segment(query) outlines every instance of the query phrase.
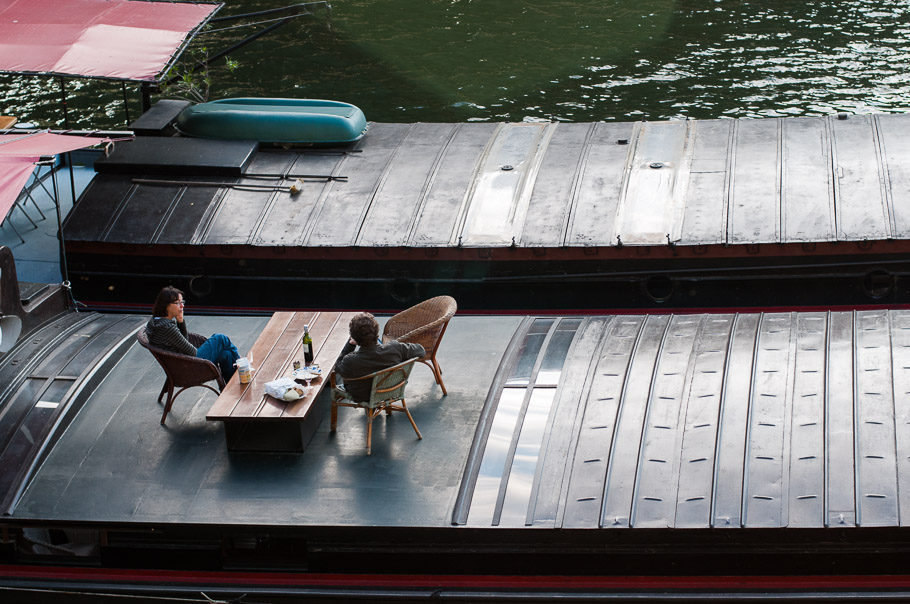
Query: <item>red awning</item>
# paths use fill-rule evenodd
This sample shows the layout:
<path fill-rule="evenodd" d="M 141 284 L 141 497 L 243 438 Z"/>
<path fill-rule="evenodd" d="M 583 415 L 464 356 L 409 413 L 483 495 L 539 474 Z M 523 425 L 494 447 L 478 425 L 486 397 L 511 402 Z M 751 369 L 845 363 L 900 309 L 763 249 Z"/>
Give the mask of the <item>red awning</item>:
<path fill-rule="evenodd" d="M 75 76 L 135 81 L 156 82 L 193 31 L 203 24 L 221 7 L 222 3 L 200 3 L 136 0 L 0 0 L 0 72 Z"/>
<path fill-rule="evenodd" d="M 38 161 L 39 157 L 14 157 L 0 156 L 0 224 L 4 221 L 23 188 L 26 184 L 35 167 L 34 163 Z"/>
<path fill-rule="evenodd" d="M 30 134 L 0 135 L 0 224 L 4 221 L 27 182 L 41 156 L 51 156 L 107 142 L 112 139 L 106 138 L 54 134 L 48 132 L 39 132 Z"/>
<path fill-rule="evenodd" d="M 37 157 L 44 156 L 49 156 L 76 150 L 113 140 L 109 138 L 56 134 L 45 131 L 23 134 L 14 134 L 0 135 L 0 158 L 31 156 Z"/>

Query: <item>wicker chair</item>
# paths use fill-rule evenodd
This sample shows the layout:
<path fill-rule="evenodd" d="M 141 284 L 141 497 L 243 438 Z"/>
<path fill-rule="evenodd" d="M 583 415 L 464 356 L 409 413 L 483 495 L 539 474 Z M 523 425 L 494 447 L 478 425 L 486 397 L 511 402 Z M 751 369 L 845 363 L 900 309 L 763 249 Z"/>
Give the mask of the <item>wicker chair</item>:
<path fill-rule="evenodd" d="M 385 411 L 390 415 L 392 411 L 403 411 L 407 416 L 419 439 L 423 438 L 407 407 L 404 397 L 404 393 L 412 368 L 418 359 L 414 358 L 388 368 L 358 378 L 346 379 L 347 383 L 364 380 L 372 381 L 369 401 L 362 402 L 354 400 L 348 391 L 336 384 L 336 374 L 332 372 L 330 380 L 332 390 L 331 413 L 331 430 L 335 432 L 337 424 L 337 411 L 339 406 L 362 408 L 366 411 L 367 421 L 367 455 L 371 455 L 371 447 L 372 425 L 373 419 Z M 400 406 L 395 406 L 395 402 L 400 402 Z"/>
<path fill-rule="evenodd" d="M 431 368 L 437 383 L 441 386 L 443 394 L 448 394 L 442 379 L 442 372 L 436 359 L 437 350 L 450 320 L 457 310 L 457 304 L 454 298 L 447 296 L 440 296 L 429 299 L 399 313 L 390 318 L 385 325 L 382 337 L 384 343 L 393 339 L 402 342 L 422 344 L 427 354 L 418 360 Z"/>
<path fill-rule="evenodd" d="M 197 386 L 208 388 L 217 394 L 225 387 L 225 382 L 219 368 L 210 361 L 202 358 L 194 357 L 152 346 L 149 342 L 144 326 L 137 332 L 137 340 L 143 347 L 149 350 L 164 370 L 166 375 L 166 380 L 158 399 L 159 405 L 166 391 L 167 399 L 160 423 L 163 425 L 175 399 L 186 389 Z M 196 333 L 188 333 L 188 339 L 193 346 L 198 347 L 206 341 L 205 337 Z M 218 391 L 207 383 L 213 380 L 217 382 Z M 180 388 L 174 395 L 174 387 Z"/>

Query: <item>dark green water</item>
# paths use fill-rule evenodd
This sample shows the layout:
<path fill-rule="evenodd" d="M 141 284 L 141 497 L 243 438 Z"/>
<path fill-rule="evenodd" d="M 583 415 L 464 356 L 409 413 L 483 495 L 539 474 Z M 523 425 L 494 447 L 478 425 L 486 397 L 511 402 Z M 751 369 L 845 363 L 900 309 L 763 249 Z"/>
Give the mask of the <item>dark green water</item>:
<path fill-rule="evenodd" d="M 819 115 L 837 112 L 904 112 L 910 107 L 910 4 L 905 0 L 736 1 L 728 0 L 340 0 L 333 3 L 329 19 L 324 11 L 295 21 L 231 56 L 241 64 L 234 73 L 218 73 L 210 97 L 265 96 L 328 98 L 355 103 L 374 121 L 490 121 L 555 120 L 574 121 Z M 63 125 L 58 82 L 29 77 L 0 76 L 0 112 L 52 127 Z M 71 126 L 124 128 L 123 100 L 119 85 L 69 80 Z M 276 0 L 228 1 L 221 14 L 241 13 L 290 4 Z M 240 38 L 237 31 L 205 35 L 194 45 L 218 49 Z M 132 117 L 139 111 L 138 92 L 130 91 Z"/>

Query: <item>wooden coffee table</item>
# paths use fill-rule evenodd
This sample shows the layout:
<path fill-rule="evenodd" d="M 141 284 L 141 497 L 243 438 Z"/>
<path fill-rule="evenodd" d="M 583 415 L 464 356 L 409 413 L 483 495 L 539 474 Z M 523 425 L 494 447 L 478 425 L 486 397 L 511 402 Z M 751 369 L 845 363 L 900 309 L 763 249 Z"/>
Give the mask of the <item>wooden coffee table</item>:
<path fill-rule="evenodd" d="M 329 405 L 328 397 L 320 395 L 328 383 L 331 370 L 349 337 L 349 322 L 355 313 L 321 312 L 278 312 L 273 315 L 251 349 L 255 371 L 251 383 L 240 384 L 238 372 L 234 374 L 206 416 L 207 421 L 224 421 L 227 448 L 231 451 L 303 452 L 319 425 Z M 314 360 L 322 370 L 322 375 L 311 382 L 311 390 L 301 399 L 289 402 L 277 399 L 265 394 L 265 384 L 278 378 L 292 375 L 294 359 L 303 362 L 301 343 L 304 325 L 308 325 L 313 342 Z"/>

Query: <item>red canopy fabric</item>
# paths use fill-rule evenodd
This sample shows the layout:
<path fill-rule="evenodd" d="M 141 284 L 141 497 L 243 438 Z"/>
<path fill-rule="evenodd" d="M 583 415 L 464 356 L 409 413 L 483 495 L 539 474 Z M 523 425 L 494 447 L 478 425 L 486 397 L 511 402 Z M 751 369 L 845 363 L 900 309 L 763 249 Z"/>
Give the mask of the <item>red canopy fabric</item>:
<path fill-rule="evenodd" d="M 37 157 L 55 155 L 107 142 L 113 139 L 107 138 L 57 134 L 44 131 L 22 134 L 14 134 L 0 135 L 0 157 L 31 156 Z"/>
<path fill-rule="evenodd" d="M 221 3 L 160 2 L 129 0 L 0 0 L 0 72 L 67 75 L 137 81 L 155 82 L 192 31 L 202 24 L 221 7 Z"/>
<path fill-rule="evenodd" d="M 39 157 L 20 157 L 0 156 L 0 224 L 4 221 L 12 208 L 19 194 L 27 183 L 35 167 L 34 163 L 38 161 Z"/>
<path fill-rule="evenodd" d="M 41 156 L 51 156 L 107 142 L 112 139 L 103 138 L 53 134 L 48 132 L 39 132 L 28 134 L 0 135 L 0 224 L 5 220 L 27 182 Z"/>

